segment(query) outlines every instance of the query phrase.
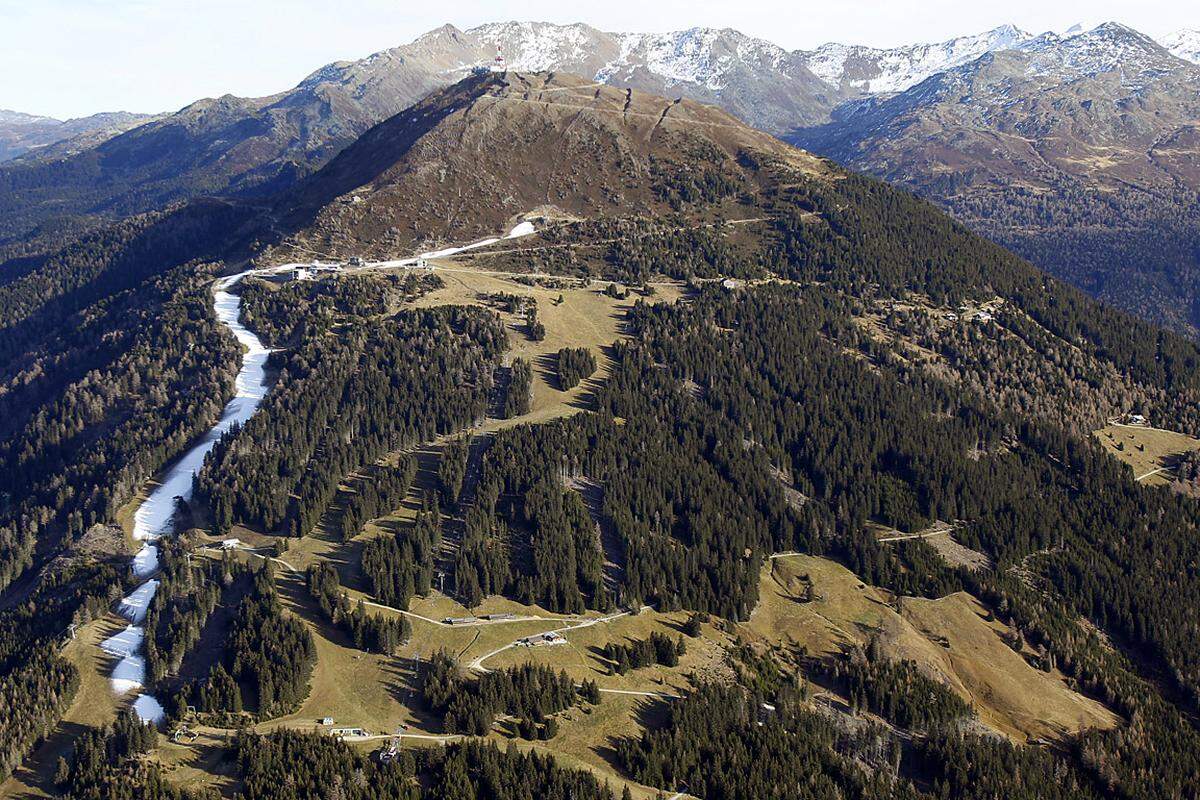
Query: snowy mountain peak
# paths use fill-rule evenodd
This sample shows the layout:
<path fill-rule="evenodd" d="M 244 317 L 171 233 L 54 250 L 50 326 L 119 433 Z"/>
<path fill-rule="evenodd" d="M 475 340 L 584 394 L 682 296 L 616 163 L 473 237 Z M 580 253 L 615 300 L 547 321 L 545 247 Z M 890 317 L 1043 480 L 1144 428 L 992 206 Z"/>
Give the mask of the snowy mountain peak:
<path fill-rule="evenodd" d="M 1161 44 L 1176 57 L 1195 63 L 1200 65 L 1200 29 L 1182 29 L 1164 37 Z"/>
<path fill-rule="evenodd" d="M 1029 39 L 1031 35 L 1012 25 L 1004 25 L 980 34 L 960 37 L 939 43 L 914 45 L 887 49 L 829 43 L 805 55 L 808 68 L 820 78 L 835 87 L 845 84 L 866 93 L 889 93 L 903 91 L 938 73 L 972 61 L 989 52 L 1011 48 Z"/>
<path fill-rule="evenodd" d="M 668 84 L 695 83 L 717 92 L 725 88 L 729 71 L 740 65 L 748 64 L 757 69 L 779 70 L 788 57 L 787 52 L 775 45 L 726 29 L 692 28 L 686 30 L 657 34 L 618 34 L 621 44 L 619 56 L 607 64 L 597 74 L 595 79 L 606 81 L 635 65 L 641 65 L 651 72 L 667 80 Z"/>
<path fill-rule="evenodd" d="M 1059 80 L 1110 73 L 1119 74 L 1126 87 L 1135 89 L 1145 84 L 1148 79 L 1177 69 L 1182 66 L 1179 60 L 1158 43 L 1142 33 L 1117 22 L 1106 22 L 1092 29 L 1064 36 L 1046 33 L 1019 44 L 1016 49 L 1031 55 L 1030 69 L 1035 74 L 1052 76 Z"/>
<path fill-rule="evenodd" d="M 467 31 L 466 35 L 490 48 L 501 48 L 510 69 L 533 71 L 554 69 L 575 71 L 605 82 L 627 80 L 636 73 L 647 73 L 667 87 L 687 83 L 694 84 L 718 93 L 727 86 L 730 71 L 742 66 L 771 71 L 783 68 L 792 59 L 788 52 L 771 43 L 750 37 L 733 30 L 698 27 L 663 33 L 607 33 L 582 24 L 565 25 L 537 22 L 506 22 L 482 25 Z"/>
<path fill-rule="evenodd" d="M 559 25 L 542 22 L 505 22 L 488 24 L 471 29 L 467 32 L 489 46 L 501 49 L 510 69 L 521 71 L 538 71 L 554 69 L 558 65 L 586 61 L 589 57 L 596 39 L 604 34 L 584 24 Z"/>

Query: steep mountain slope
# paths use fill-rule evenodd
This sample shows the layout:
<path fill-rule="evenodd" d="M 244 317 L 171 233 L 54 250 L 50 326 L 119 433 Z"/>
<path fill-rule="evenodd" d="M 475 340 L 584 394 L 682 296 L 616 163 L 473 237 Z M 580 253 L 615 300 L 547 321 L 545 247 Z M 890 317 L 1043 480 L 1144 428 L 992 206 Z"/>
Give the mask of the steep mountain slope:
<path fill-rule="evenodd" d="M 297 186 L 274 212 L 288 230 L 299 230 L 298 238 L 308 250 L 340 258 L 362 253 L 389 257 L 446 242 L 464 241 L 491 235 L 520 215 L 539 210 L 551 216 L 574 218 L 665 213 L 671 210 L 670 182 L 686 170 L 702 194 L 723 197 L 751 184 L 750 170 L 738 160 L 741 153 L 752 151 L 775 156 L 806 169 L 821 170 L 820 162 L 712 107 L 685 100 L 668 101 L 641 91 L 596 85 L 584 78 L 561 74 L 511 72 L 471 77 L 372 129 L 313 177 Z"/>
<path fill-rule="evenodd" d="M 777 134 L 826 123 L 835 107 L 860 97 L 905 90 L 921 80 L 986 53 L 1009 48 L 1030 38 L 1012 25 L 942 43 L 885 50 L 829 44 L 814 51 L 790 51 L 730 30 L 696 28 L 661 34 L 607 33 L 583 24 L 495 23 L 464 31 L 446 25 L 411 42 L 357 61 L 334 63 L 321 68 L 292 89 L 267 98 L 209 98 L 94 147 L 83 139 L 73 146 L 46 149 L 41 158 L 0 168 L 0 243 L 13 252 L 42 249 L 61 241 L 61 230 L 85 229 L 104 219 L 152 209 L 173 201 L 205 194 L 266 195 L 287 186 L 322 165 L 369 127 L 492 60 L 499 50 L 513 70 L 560 70 L 614 85 L 717 104 L 756 127 Z M 18 244 L 33 231 L 43 245 Z"/>
<path fill-rule="evenodd" d="M 210 98 L 92 147 L 86 139 L 72 139 L 0 168 L 0 253 L 37 258 L 106 220 L 204 194 L 265 197 L 311 174 L 364 131 L 429 93 L 493 61 L 498 49 L 512 69 L 558 69 L 605 83 L 718 104 L 745 122 L 923 192 L 983 231 L 1097 295 L 1189 331 L 1197 322 L 1192 222 L 1196 176 L 1195 74 L 1166 50 L 1120 25 L 1033 37 L 1010 25 L 937 44 L 878 49 L 833 44 L 794 53 L 733 31 L 696 28 L 661 34 L 608 33 L 583 25 L 516 22 L 485 25 L 464 32 L 447 25 L 402 46 L 363 59 L 323 66 L 291 90 L 266 98 Z M 1167 41 L 1183 58 L 1193 38 L 1184 30 Z M 1149 249 L 1156 257 L 1145 265 L 1140 254 Z"/>
<path fill-rule="evenodd" d="M 117 216 L 147 210 L 175 200 L 209 193 L 270 194 L 317 168 L 372 125 L 400 111 L 432 90 L 460 79 L 476 66 L 490 64 L 499 48 L 513 70 L 562 70 L 616 85 L 717 103 L 760 128 L 779 133 L 796 125 L 823 122 L 837 102 L 860 93 L 850 82 L 827 82 L 810 72 L 808 57 L 729 30 L 695 29 L 663 34 L 611 34 L 583 25 L 560 26 L 541 23 L 503 23 L 462 31 L 448 25 L 425 34 L 413 42 L 355 61 L 323 66 L 291 90 L 267 98 L 224 97 L 199 101 L 169 116 L 81 153 L 50 151 L 45 159 L 0 169 L 0 243 L 18 238 L 55 217 Z"/>
<path fill-rule="evenodd" d="M 152 119 L 151 115 L 135 114 L 124 112 L 109 112 L 64 121 L 47 117 L 35 116 L 12 111 L 0 110 L 0 162 L 8 161 L 32 150 L 41 150 L 57 143 L 64 143 L 57 152 L 85 149 Z M 69 144 L 65 144 L 66 140 L 72 140 Z"/>
<path fill-rule="evenodd" d="M 680 96 L 718 105 L 754 126 L 777 134 L 802 120 L 813 121 L 823 119 L 844 94 L 836 84 L 829 84 L 812 73 L 803 53 L 787 51 L 777 45 L 727 29 L 696 28 L 659 34 L 606 33 L 584 25 L 559 26 L 546 23 L 504 23 L 474 28 L 464 34 L 483 43 L 485 52 L 498 48 L 514 70 L 557 70 L 587 76 L 615 86 L 635 88 L 669 97 Z"/>
<path fill-rule="evenodd" d="M 1200 323 L 1197 305 L 1198 270 L 1200 163 L 1195 154 L 1200 127 L 1200 67 L 1181 60 L 1145 36 L 1119 25 L 1111 24 L 1067 37 L 1046 34 L 935 76 L 900 94 L 849 104 L 835 111 L 833 123 L 795 132 L 792 139 L 799 144 L 860 169 L 909 186 L 943 204 L 970 225 L 1012 247 L 1041 266 L 1114 303 L 1188 331 Z"/>
<path fill-rule="evenodd" d="M 372 128 L 317 172 L 267 201 L 200 201 L 104 229 L 0 288 L 0 679 L 13 713 L 0 717 L 5 772 L 45 740 L 46 788 L 79 797 L 170 795 L 173 781 L 263 800 L 299 769 L 288 787 L 329 782 L 357 795 L 425 797 L 445 772 L 463 796 L 500 772 L 468 765 L 454 735 L 539 738 L 538 749 L 650 796 L 661 789 L 735 798 L 771 797 L 783 774 L 820 796 L 928 800 L 934 797 L 1183 798 L 1200 778 L 1200 737 L 1189 718 L 1200 692 L 1195 606 L 1200 600 L 1200 508 L 1192 499 L 1141 483 L 1090 432 L 1133 410 L 1160 426 L 1200 434 L 1200 347 L 1100 304 L 969 231 L 921 199 L 797 150 L 713 108 L 559 74 L 513 72 L 471 76 Z M 205 758 L 183 762 L 184 741 L 155 743 L 125 718 L 111 737 L 62 716 L 83 690 L 70 656 L 125 628 L 105 613 L 129 586 L 125 537 L 113 529 L 147 480 L 208 431 L 233 393 L 240 349 L 213 314 L 212 278 L 242 274 L 240 309 L 271 347 L 272 387 L 245 425 L 231 427 L 212 448 L 176 518 L 197 530 L 162 542 L 162 574 L 144 629 L 148 683 L 170 720 L 202 730 Z M 378 771 L 312 723 L 323 717 L 447 742 L 414 759 L 385 750 Z M 582 332 L 597 369 L 572 391 L 561 384 L 564 353 L 546 339 Z M 308 278 L 294 269 L 245 275 L 246 260 L 264 266 L 359 255 L 380 260 Z M 413 252 L 505 234 L 522 221 L 524 235 L 414 263 Z M 956 568 L 922 537 L 952 533 L 973 566 Z M 275 564 L 207 546 L 232 531 Z M 1060 723 L 1039 717 L 1034 692 L 1058 699 Z M 289 650 L 277 635 L 287 624 L 314 644 Z M 573 647 L 534 646 L 529 634 L 565 638 Z M 84 627 L 76 646 L 58 647 L 69 623 Z M 397 664 L 426 661 L 410 687 Z M 281 703 L 266 721 L 261 702 L 282 687 Z M 122 701 L 100 686 L 111 719 Z M 548 761 L 526 770 L 558 780 Z M 71 758 L 51 787 L 57 754 Z"/>

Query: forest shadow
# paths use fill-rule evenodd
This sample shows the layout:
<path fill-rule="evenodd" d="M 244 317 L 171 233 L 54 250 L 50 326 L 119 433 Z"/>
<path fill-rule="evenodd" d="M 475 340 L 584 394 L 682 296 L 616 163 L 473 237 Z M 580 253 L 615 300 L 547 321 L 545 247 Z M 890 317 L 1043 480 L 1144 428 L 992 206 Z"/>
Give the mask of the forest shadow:
<path fill-rule="evenodd" d="M 545 353 L 537 356 L 534 360 L 534 366 L 535 370 L 549 387 L 560 392 L 566 391 L 561 382 L 558 367 L 559 359 L 557 353 Z"/>
<path fill-rule="evenodd" d="M 380 667 L 385 679 L 384 683 L 389 694 L 395 702 L 405 707 L 415 718 L 422 729 L 437 733 L 444 732 L 443 720 L 426 706 L 421 693 L 421 687 L 426 666 L 416 657 L 410 658 L 394 657 L 389 659 Z"/>
<path fill-rule="evenodd" d="M 635 708 L 634 719 L 641 729 L 652 731 L 665 727 L 668 719 L 668 700 L 646 698 L 638 703 Z M 631 781 L 636 780 L 626 769 L 618 756 L 617 747 L 622 740 L 639 738 L 639 733 L 634 732 L 624 735 L 610 735 L 604 744 L 597 744 L 591 751 L 621 777 Z"/>
<path fill-rule="evenodd" d="M 56 797 L 61 796 L 54 784 L 53 779 L 58 757 L 67 758 L 73 749 L 73 744 L 90 728 L 80 723 L 61 721 L 31 757 L 26 759 L 12 773 L 13 778 L 23 784 L 25 788 L 17 789 L 11 787 L 5 797 L 9 800 L 42 800 L 46 797 Z"/>

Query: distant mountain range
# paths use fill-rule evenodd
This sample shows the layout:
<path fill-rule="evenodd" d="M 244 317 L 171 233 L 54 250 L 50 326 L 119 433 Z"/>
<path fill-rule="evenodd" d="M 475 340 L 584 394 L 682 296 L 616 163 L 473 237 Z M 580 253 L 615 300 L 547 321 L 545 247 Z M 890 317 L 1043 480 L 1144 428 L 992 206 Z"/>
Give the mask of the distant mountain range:
<path fill-rule="evenodd" d="M 114 136 L 65 142 L 0 166 L 0 252 L 37 252 L 66 232 L 198 195 L 268 196 L 315 171 L 373 126 L 501 55 L 511 70 L 568 72 L 602 83 L 716 104 L 761 129 L 861 170 L 910 186 L 1049 270 L 1148 317 L 1194 332 L 1200 324 L 1200 278 L 1195 278 L 1200 225 L 1188 207 L 1200 185 L 1197 144 L 1200 127 L 1200 32 L 1181 30 L 1159 43 L 1117 23 L 1036 36 L 1010 25 L 944 42 L 883 49 L 834 44 L 794 52 L 729 29 L 694 28 L 662 34 L 610 33 L 586 26 L 508 21 L 465 30 L 444 25 L 405 45 L 317 70 L 292 89 L 266 98 L 209 98 Z M 1144 257 L 1140 242 L 1165 230 L 1169 244 Z"/>
<path fill-rule="evenodd" d="M 121 112 L 107 112 L 65 121 L 53 118 L 0 109 L 0 162 L 10 160 L 30 151 L 71 140 L 73 149 L 82 149 L 142 124 L 151 119 L 150 115 Z"/>
<path fill-rule="evenodd" d="M 842 104 L 826 125 L 797 129 L 787 137 L 795 143 L 866 172 L 909 186 L 952 211 L 958 218 L 1052 272 L 1109 301 L 1161 323 L 1196 334 L 1200 319 L 1200 200 L 1200 67 L 1130 28 L 1112 23 L 1068 35 L 1044 34 L 938 73 L 904 91 Z"/>

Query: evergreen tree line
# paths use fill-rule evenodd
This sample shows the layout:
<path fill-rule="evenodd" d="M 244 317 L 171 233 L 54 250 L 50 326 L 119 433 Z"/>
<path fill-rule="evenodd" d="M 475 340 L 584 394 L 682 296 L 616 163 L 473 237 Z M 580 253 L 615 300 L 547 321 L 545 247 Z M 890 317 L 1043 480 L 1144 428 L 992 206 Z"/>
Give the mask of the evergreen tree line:
<path fill-rule="evenodd" d="M 693 796 L 731 798 L 786 798 L 790 800 L 843 797 L 876 798 L 892 800 L 978 800 L 1001 797 L 1023 800 L 1094 800 L 1110 796 L 1053 751 L 1031 746 L 1016 746 L 1004 738 L 973 735 L 948 727 L 936 727 L 926 736 L 913 738 L 911 751 L 886 729 L 868 728 L 859 734 L 839 733 L 830 721 L 786 699 L 770 710 L 742 688 L 709 685 L 666 707 L 667 721 L 635 738 L 622 739 L 616 748 L 619 760 L 639 782 L 661 787 L 683 787 Z"/>
<path fill-rule="evenodd" d="M 603 560 L 594 523 L 578 492 L 563 489 L 557 478 L 543 478 L 528 486 L 519 484 L 519 478 L 505 473 L 503 458 L 509 454 L 508 435 L 502 432 L 484 454 L 481 483 L 465 521 L 465 532 L 455 564 L 455 587 L 460 600 L 470 607 L 478 604 L 487 594 L 504 594 L 560 612 L 577 613 L 588 607 L 607 609 L 613 604 L 603 582 Z"/>
<path fill-rule="evenodd" d="M 236 342 L 218 326 L 212 310 L 208 271 L 191 265 L 152 278 L 79 310 L 69 324 L 25 345 L 29 347 L 10 363 L 0 360 L 0 494 L 11 499 L 0 508 L 0 591 L 33 564 L 33 546 L 40 540 L 46 552 L 79 539 L 93 524 L 110 522 L 148 477 L 215 421 L 231 391 L 237 363 Z"/>
<path fill-rule="evenodd" d="M 546 335 L 545 325 L 539 319 L 538 309 L 536 300 L 527 305 L 525 313 L 525 322 L 527 334 L 531 340 L 536 342 L 544 340 Z"/>
<path fill-rule="evenodd" d="M 494 743 L 478 742 L 451 743 L 444 748 L 405 748 L 387 759 L 369 756 L 330 736 L 283 729 L 265 735 L 241 731 L 233 742 L 232 776 L 237 783 L 234 800 L 511 800 L 526 800 L 533 797 L 549 800 L 614 800 L 613 791 L 588 771 L 562 768 L 552 756 L 509 748 L 501 750 Z M 59 772 L 59 791 L 69 800 L 212 800 L 221 795 L 213 788 L 181 789 L 166 779 L 156 764 L 137 758 L 151 746 L 154 732 L 124 714 L 114 726 L 104 730 L 91 729 L 83 734 L 69 764 L 64 762 Z"/>
<path fill-rule="evenodd" d="M 211 508 L 218 531 L 238 521 L 266 530 L 282 529 L 294 536 L 305 535 L 317 524 L 347 474 L 393 450 L 401 449 L 468 425 L 484 415 L 492 383 L 492 372 L 505 342 L 504 328 L 493 313 L 475 308 L 447 307 L 405 311 L 367 328 L 353 328 L 337 336 L 315 336 L 287 354 L 277 354 L 281 377 L 259 410 L 243 427 L 230 431 L 210 452 L 196 480 L 197 496 Z"/>
<path fill-rule="evenodd" d="M 834 181 L 798 176 L 788 169 L 764 164 L 779 176 L 765 206 L 773 213 L 773 238 L 768 261 L 781 276 L 805 282 L 820 280 L 850 296 L 877 292 L 898 298 L 909 292 L 925 294 L 937 305 L 956 306 L 967 298 L 983 302 L 997 296 L 1014 304 L 1052 334 L 1079 347 L 1141 383 L 1161 387 L 1172 393 L 1188 392 L 1194 401 L 1200 385 L 1200 351 L 1194 342 L 1099 302 L 1047 275 L 996 244 L 975 235 L 929 203 L 865 177 L 847 174 Z M 810 224 L 815 213 L 825 224 Z"/>
<path fill-rule="evenodd" d="M 681 636 L 674 642 L 667 635 L 655 631 L 646 639 L 634 640 L 628 643 L 607 641 L 603 649 L 604 656 L 610 663 L 611 670 L 617 674 L 625 674 L 631 669 L 640 669 L 656 664 L 668 667 L 674 667 L 678 665 L 680 657 L 686 653 L 686 644 Z"/>
<path fill-rule="evenodd" d="M 375 465 L 354 481 L 350 491 L 342 494 L 341 513 L 338 523 L 341 539 L 346 542 L 361 532 L 366 522 L 384 515 L 398 508 L 409 490 L 416 475 L 416 462 L 411 456 L 406 455 L 401 457 L 395 466 L 380 464 Z"/>
<path fill-rule="evenodd" d="M 435 498 L 431 502 L 427 494 L 412 525 L 399 530 L 392 536 L 380 536 L 369 539 L 364 545 L 361 557 L 361 567 L 367 579 L 371 593 L 379 603 L 407 611 L 412 595 L 426 596 L 431 590 L 436 560 L 441 543 L 441 515 Z"/>
<path fill-rule="evenodd" d="M 522 752 L 513 747 L 501 751 L 494 743 L 476 742 L 452 743 L 443 748 L 418 748 L 401 750 L 396 758 L 385 761 L 369 757 L 332 737 L 281 730 L 265 736 L 251 733 L 240 734 L 235 745 L 240 783 L 238 800 L 327 800 L 331 795 L 346 800 L 552 800 L 613 800 L 613 792 L 587 771 L 561 768 L 552 756 Z"/>
<path fill-rule="evenodd" d="M 277 347 L 300 341 L 330 330 L 338 324 L 356 324 L 388 313 L 401 305 L 443 285 L 442 279 L 433 273 L 402 272 L 346 273 L 320 280 L 291 280 L 280 286 L 264 278 L 248 277 L 240 283 L 243 323 L 270 346 Z"/>
<path fill-rule="evenodd" d="M 775 712 L 763 708 L 761 701 L 741 688 L 704 685 L 684 699 L 664 705 L 665 723 L 645 731 L 640 737 L 619 739 L 616 748 L 618 760 L 638 782 L 670 791 L 682 790 L 693 796 L 731 800 L 827 800 L 831 798 L 852 797 L 868 800 L 916 800 L 922 796 L 908 781 L 897 779 L 893 768 L 860 769 L 853 763 L 854 749 L 825 719 L 792 703 L 778 703 Z"/>
<path fill-rule="evenodd" d="M 603 557 L 594 523 L 577 493 L 561 489 L 563 478 L 584 478 L 604 486 L 603 512 L 618 538 L 620 551 L 605 555 L 624 566 L 621 604 L 629 608 L 656 601 L 664 609 L 690 608 L 742 619 L 754 607 L 760 559 L 773 548 L 776 536 L 793 547 L 801 516 L 812 511 L 790 509 L 761 449 L 743 448 L 741 432 L 717 415 L 705 412 L 638 349 L 620 349 L 617 369 L 599 392 L 599 412 L 536 426 L 523 426 L 499 433 L 486 455 L 475 529 L 468 514 L 468 533 L 455 573 L 460 596 L 476 572 L 483 594 L 507 590 L 506 541 L 518 540 L 508 529 L 536 515 L 540 506 L 555 507 L 555 495 L 561 496 L 566 525 L 548 529 L 554 536 L 539 530 L 532 546 L 558 556 L 524 562 L 535 567 L 530 580 L 556 588 L 545 596 L 572 604 L 571 577 L 594 607 L 604 608 L 608 601 L 599 579 Z M 494 507 L 507 514 L 498 519 L 488 514 Z M 553 567 L 544 573 L 538 564 Z"/>
<path fill-rule="evenodd" d="M 0 780 L 6 779 L 54 728 L 75 698 L 80 682 L 79 670 L 60 653 L 61 641 L 70 624 L 82 625 L 103 616 L 122 595 L 124 567 L 88 559 L 79 559 L 47 575 L 24 601 L 0 611 Z"/>
<path fill-rule="evenodd" d="M 1164 569 L 1164 565 L 1191 563 L 1196 510 L 1187 500 L 1140 486 L 1090 439 L 1080 439 L 1050 425 L 988 411 L 919 371 L 871 368 L 832 352 L 823 335 L 787 335 L 788 344 L 807 354 L 804 362 L 785 359 L 767 330 L 787 331 L 788 321 L 802 318 L 837 337 L 838 319 L 822 317 L 822 304 L 784 305 L 777 313 L 757 302 L 782 289 L 752 292 L 738 301 L 747 314 L 718 315 L 683 327 L 702 330 L 708 325 L 739 332 L 733 339 L 696 336 L 694 352 L 672 346 L 686 340 L 686 331 L 659 332 L 654 359 L 704 387 L 703 397 L 743 423 L 750 436 L 813 503 L 809 503 L 826 535 L 811 544 L 840 556 L 864 579 L 906 593 L 940 594 L 962 584 L 1014 617 L 1029 639 L 1054 653 L 1061 669 L 1137 721 L 1138 735 L 1090 734 L 1086 761 L 1116 785 L 1145 787 L 1146 796 L 1168 797 L 1200 775 L 1196 737 L 1182 717 L 1130 674 L 1132 665 L 1106 655 L 1070 622 L 1082 613 L 1127 641 L 1141 642 L 1138 658 L 1152 668 L 1158 659 L 1173 665 L 1165 671 L 1184 686 L 1195 685 L 1181 666 L 1194 660 L 1180 598 L 1197 592 L 1185 570 Z M 998 571 L 983 577 L 949 573 L 919 544 L 888 553 L 860 530 L 865 519 L 883 517 L 884 505 L 872 496 L 880 467 L 909 486 L 922 517 L 971 521 L 959 530 L 967 543 L 998 558 Z M 1049 605 L 1032 600 L 1018 582 L 1001 580 L 1007 564 L 1020 564 L 1035 551 L 1041 589 L 1060 598 Z M 729 363 L 753 363 L 756 346 L 771 367 L 749 383 L 753 371 L 728 369 Z M 812 375 L 789 377 L 795 365 L 815 366 Z M 789 400 L 777 399 L 777 386 L 788 390 Z M 677 312 L 650 311 L 667 319 Z M 728 386 L 731 377 L 746 385 Z M 732 309 L 732 299 L 717 304 Z M 769 422 L 782 409 L 789 413 Z"/>
<path fill-rule="evenodd" d="M 671 146 L 681 157 L 650 156 L 650 172 L 654 193 L 676 212 L 696 204 L 716 204 L 743 191 L 747 182 L 729 156 L 708 140 L 685 133 L 671 132 L 669 136 L 675 139 Z"/>
<path fill-rule="evenodd" d="M 470 436 L 460 436 L 447 440 L 443 446 L 438 468 L 438 483 L 442 499 L 441 506 L 449 508 L 457 508 L 458 501 L 465 479 L 470 448 Z"/>
<path fill-rule="evenodd" d="M 597 368 L 595 357 L 589 348 L 580 347 L 578 348 L 563 348 L 558 351 L 556 359 L 559 388 L 563 390 L 569 390 L 576 386 L 583 380 L 591 376 Z"/>
<path fill-rule="evenodd" d="M 356 648 L 372 652 L 390 655 L 411 636 L 411 626 L 405 616 L 394 617 L 378 614 L 367 614 L 363 600 L 354 603 L 341 591 L 340 580 L 336 569 L 327 562 L 322 561 L 309 566 L 306 578 L 308 590 L 330 622 L 348 632 Z"/>
<path fill-rule="evenodd" d="M 65 796 L 74 800 L 133 800 L 140 797 L 149 800 L 180 800 L 184 795 L 166 782 L 154 767 L 144 767 L 135 760 L 137 756 L 151 751 L 157 745 L 158 733 L 153 724 L 143 724 L 131 708 L 121 711 L 112 725 L 101 728 L 86 728 L 75 738 L 69 760 L 60 757 L 54 778 L 55 783 Z"/>
<path fill-rule="evenodd" d="M 48 735 L 69 707 L 79 687 L 80 677 L 76 667 L 58 654 L 56 642 L 39 645 L 25 656 L 20 664 L 0 675 L 0 779 L 7 779 L 35 745 Z"/>
<path fill-rule="evenodd" d="M 949 723 L 972 714 L 970 707 L 947 687 L 925 676 L 911 660 L 895 661 L 878 656 L 873 646 L 865 655 L 861 652 L 852 653 L 849 658 L 823 662 L 823 672 L 849 698 L 852 711 L 869 710 L 905 730 L 927 731 L 937 727 L 949 727 Z"/>
<path fill-rule="evenodd" d="M 149 606 L 143 627 L 145 631 L 144 649 L 147 677 L 152 685 L 159 684 L 169 673 L 178 674 L 186 657 L 199 641 L 202 629 L 222 599 L 223 591 L 244 568 L 227 553 L 219 565 L 198 558 L 193 564 L 187 556 L 184 543 L 177 537 L 165 537 L 158 542 L 160 572 L 158 576 L 159 586 Z"/>
<path fill-rule="evenodd" d="M 441 716 L 446 731 L 484 737 L 491 729 L 497 716 L 503 713 L 544 727 L 548 717 L 575 704 L 580 697 L 575 684 L 565 672 L 556 673 L 547 666 L 528 664 L 485 673 L 477 679 L 470 680 L 463 676 L 455 659 L 443 651 L 438 651 L 430 659 L 422 684 L 422 699 L 430 709 Z"/>
<path fill-rule="evenodd" d="M 527 360 L 522 358 L 515 358 L 510 368 L 510 380 L 505 398 L 502 417 L 507 418 L 520 416 L 529 413 L 532 400 L 533 384 L 533 372 L 531 363 Z"/>
<path fill-rule="evenodd" d="M 316 661 L 316 650 L 311 634 L 299 620 L 284 613 L 274 585 L 274 577 L 269 563 L 263 565 L 254 576 L 252 589 L 242 601 L 234 617 L 223 649 L 222 660 L 212 668 L 207 678 L 191 685 L 188 695 L 198 710 L 209 712 L 228 711 L 233 712 L 252 711 L 262 720 L 292 712 L 308 694 L 310 676 Z"/>

